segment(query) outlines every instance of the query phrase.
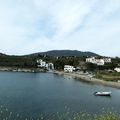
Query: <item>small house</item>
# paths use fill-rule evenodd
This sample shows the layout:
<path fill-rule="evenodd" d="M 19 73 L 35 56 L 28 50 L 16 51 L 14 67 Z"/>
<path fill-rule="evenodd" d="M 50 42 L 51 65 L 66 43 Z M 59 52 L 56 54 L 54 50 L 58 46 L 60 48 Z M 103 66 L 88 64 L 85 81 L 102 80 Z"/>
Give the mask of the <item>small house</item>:
<path fill-rule="evenodd" d="M 72 66 L 70 65 L 65 65 L 64 67 L 64 71 L 67 72 L 72 72 L 76 69 Z"/>

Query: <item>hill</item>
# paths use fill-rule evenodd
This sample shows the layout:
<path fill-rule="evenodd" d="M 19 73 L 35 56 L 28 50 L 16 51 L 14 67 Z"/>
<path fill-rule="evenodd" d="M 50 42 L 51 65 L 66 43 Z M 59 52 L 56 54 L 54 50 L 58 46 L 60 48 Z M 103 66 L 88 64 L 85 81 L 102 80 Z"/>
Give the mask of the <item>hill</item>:
<path fill-rule="evenodd" d="M 0 56 L 8 56 L 6 54 L 0 53 Z"/>
<path fill-rule="evenodd" d="M 81 56 L 98 56 L 97 54 L 90 52 L 83 52 L 75 50 L 53 50 L 51 51 L 36 53 L 28 55 L 21 56 L 9 55 L 4 54 L 0 53 L 0 67 L 4 66 L 5 67 L 10 67 L 27 68 L 35 68 L 37 66 L 36 61 L 36 59 L 40 58 L 48 62 L 53 62 L 55 65 L 57 70 L 58 69 L 63 69 L 63 68 L 65 64 L 76 65 L 76 66 L 78 65 L 78 61 L 80 61 L 80 60 L 85 58 Z M 74 57 L 67 59 L 66 60 L 66 55 L 67 56 L 77 56 L 82 58 L 74 58 Z M 57 56 L 62 58 L 59 59 L 55 58 Z M 65 56 L 65 57 L 60 57 L 62 56 Z M 45 56 L 47 57 L 44 57 Z"/>
<path fill-rule="evenodd" d="M 97 54 L 92 52 L 86 51 L 88 52 L 84 52 L 76 50 L 51 50 L 53 51 L 42 52 L 31 54 L 32 55 L 36 56 L 41 55 L 54 56 L 80 56 L 78 57 L 83 56 L 100 56 Z"/>

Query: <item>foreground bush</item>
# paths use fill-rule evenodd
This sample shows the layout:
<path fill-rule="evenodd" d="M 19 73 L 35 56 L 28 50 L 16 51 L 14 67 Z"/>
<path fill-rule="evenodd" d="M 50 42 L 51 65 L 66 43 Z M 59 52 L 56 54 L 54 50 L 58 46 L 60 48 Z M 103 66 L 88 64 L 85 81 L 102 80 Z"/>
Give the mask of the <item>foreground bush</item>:
<path fill-rule="evenodd" d="M 31 117 L 24 117 L 18 114 L 13 114 L 13 113 L 8 111 L 8 109 L 3 107 L 2 105 L 0 108 L 0 120 L 120 120 L 120 115 L 118 113 L 112 112 L 106 111 L 108 112 L 102 112 L 102 113 L 98 115 L 96 114 L 94 115 L 88 114 L 84 112 L 77 113 L 73 113 L 67 112 L 63 114 L 56 113 L 53 115 L 48 116 L 42 115 L 40 115 L 40 117 L 33 118 Z"/>

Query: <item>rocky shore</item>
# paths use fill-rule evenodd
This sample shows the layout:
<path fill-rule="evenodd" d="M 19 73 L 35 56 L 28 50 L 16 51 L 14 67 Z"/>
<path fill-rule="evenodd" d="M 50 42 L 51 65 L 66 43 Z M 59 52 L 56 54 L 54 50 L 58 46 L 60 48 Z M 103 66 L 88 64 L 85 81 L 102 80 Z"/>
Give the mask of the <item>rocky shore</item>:
<path fill-rule="evenodd" d="M 120 83 L 118 82 L 112 82 L 99 79 L 94 78 L 88 74 L 84 74 L 74 73 L 67 73 L 63 71 L 54 71 L 54 74 L 63 75 L 65 75 L 72 76 L 72 77 L 81 81 L 90 83 L 95 84 L 101 85 L 105 86 L 112 87 L 120 89 Z"/>
<path fill-rule="evenodd" d="M 0 67 L 0 71 L 5 71 L 18 72 L 34 72 L 32 73 L 37 72 L 45 72 L 45 70 L 44 69 L 34 68 L 24 68 L 10 67 Z"/>

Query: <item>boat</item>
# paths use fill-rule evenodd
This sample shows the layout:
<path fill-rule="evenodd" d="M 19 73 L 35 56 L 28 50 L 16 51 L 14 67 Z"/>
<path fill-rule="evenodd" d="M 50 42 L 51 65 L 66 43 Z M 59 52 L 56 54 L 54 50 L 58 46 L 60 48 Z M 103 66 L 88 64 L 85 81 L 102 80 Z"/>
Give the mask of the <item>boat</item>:
<path fill-rule="evenodd" d="M 111 96 L 111 92 L 94 92 L 94 95 L 97 96 Z"/>

